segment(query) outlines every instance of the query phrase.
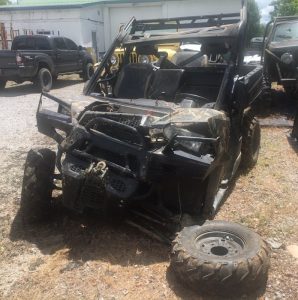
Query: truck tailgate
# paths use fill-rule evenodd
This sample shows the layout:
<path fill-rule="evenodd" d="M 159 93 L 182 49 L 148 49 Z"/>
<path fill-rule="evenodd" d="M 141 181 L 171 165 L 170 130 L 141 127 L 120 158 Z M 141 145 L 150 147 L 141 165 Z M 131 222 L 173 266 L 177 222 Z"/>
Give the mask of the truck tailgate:
<path fill-rule="evenodd" d="M 3 69 L 9 69 L 16 68 L 16 51 L 5 50 L 1 50 L 0 53 L 0 70 Z"/>

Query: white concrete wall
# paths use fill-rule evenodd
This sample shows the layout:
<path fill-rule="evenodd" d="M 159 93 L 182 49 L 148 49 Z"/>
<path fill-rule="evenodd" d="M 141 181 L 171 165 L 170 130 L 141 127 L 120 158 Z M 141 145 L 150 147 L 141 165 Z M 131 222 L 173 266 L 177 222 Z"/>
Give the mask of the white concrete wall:
<path fill-rule="evenodd" d="M 106 50 L 117 34 L 121 25 L 127 23 L 133 16 L 139 19 L 166 18 L 174 17 L 193 16 L 222 13 L 229 13 L 240 12 L 241 4 L 241 0 L 191 0 L 169 1 L 152 2 L 151 4 L 147 3 L 142 3 L 141 0 L 138 2 L 140 3 L 112 5 L 105 5 L 104 10 L 105 46 Z"/>
<path fill-rule="evenodd" d="M 11 28 L 14 30 L 19 30 L 19 34 L 21 35 L 30 30 L 35 34 L 40 30 L 50 31 L 54 35 L 58 35 L 67 37 L 71 39 L 79 45 L 84 43 L 82 36 L 82 22 L 79 9 L 58 10 L 58 9 L 47 10 L 38 10 L 0 11 L 0 19 L 5 25 L 6 30 L 10 39 L 10 32 Z M 92 22 L 88 21 L 84 21 L 87 23 L 84 27 L 86 28 L 91 27 Z"/>
<path fill-rule="evenodd" d="M 117 34 L 121 25 L 127 23 L 133 16 L 139 19 L 164 18 L 170 17 L 189 16 L 202 15 L 218 13 L 239 12 L 241 0 L 194 0 L 166 1 L 147 3 L 142 3 L 141 0 L 137 3 L 130 4 L 100 5 L 94 5 L 78 9 L 70 9 L 22 10 L 0 11 L 0 22 L 4 22 L 7 31 L 9 34 L 11 26 L 14 30 L 19 30 L 20 34 L 24 34 L 24 30 L 32 30 L 35 35 L 38 30 L 47 30 L 55 35 L 66 36 L 73 40 L 79 45 L 90 47 L 92 46 L 92 32 L 96 32 L 98 53 L 106 51 Z"/>

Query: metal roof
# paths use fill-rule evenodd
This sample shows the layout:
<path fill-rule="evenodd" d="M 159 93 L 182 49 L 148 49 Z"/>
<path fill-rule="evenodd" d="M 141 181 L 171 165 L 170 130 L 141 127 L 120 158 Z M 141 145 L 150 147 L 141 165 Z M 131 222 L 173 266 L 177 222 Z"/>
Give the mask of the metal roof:
<path fill-rule="evenodd" d="M 80 8 L 93 5 L 100 4 L 117 4 L 134 3 L 161 2 L 164 0 L 19 0 L 19 4 L 15 4 L 0 6 L 0 11 L 21 10 L 25 10 L 48 9 L 55 9 Z M 180 1 L 178 0 L 167 0 L 170 1 Z"/>

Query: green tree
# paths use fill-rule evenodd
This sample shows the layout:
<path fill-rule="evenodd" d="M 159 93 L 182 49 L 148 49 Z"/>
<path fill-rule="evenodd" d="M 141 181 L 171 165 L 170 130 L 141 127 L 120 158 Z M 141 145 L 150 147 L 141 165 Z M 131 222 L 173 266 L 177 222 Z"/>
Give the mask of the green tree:
<path fill-rule="evenodd" d="M 275 6 L 274 7 L 274 9 L 272 13 L 271 12 L 272 17 L 281 16 L 287 16 L 298 15 L 298 0 L 277 0 L 273 1 L 271 5 Z"/>
<path fill-rule="evenodd" d="M 10 1 L 8 0 L 0 0 L 0 5 L 5 5 L 10 4 Z"/>
<path fill-rule="evenodd" d="M 250 38 L 256 37 L 262 35 L 262 31 L 260 21 L 261 17 L 259 8 L 255 0 L 248 0 L 248 8 L 247 6 L 248 14 L 248 42 L 252 39 Z"/>

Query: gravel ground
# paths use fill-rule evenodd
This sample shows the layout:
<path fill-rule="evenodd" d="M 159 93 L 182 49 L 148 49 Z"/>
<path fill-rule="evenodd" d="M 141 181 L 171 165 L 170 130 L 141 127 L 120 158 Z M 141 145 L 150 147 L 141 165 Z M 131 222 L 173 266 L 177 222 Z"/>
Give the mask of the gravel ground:
<path fill-rule="evenodd" d="M 29 83 L 18 86 L 10 85 L 0 96 L 0 109 L 2 117 L 0 121 L 0 163 L 2 170 L 0 177 L 0 299 L 173 299 L 201 299 L 175 282 L 167 271 L 169 254 L 168 248 L 125 225 L 112 225 L 102 222 L 95 216 L 72 216 L 61 214 L 50 224 L 37 227 L 23 228 L 18 216 L 23 167 L 27 152 L 31 147 L 54 146 L 53 142 L 37 132 L 35 116 L 39 95 Z M 298 209 L 298 170 L 297 147 L 287 141 L 288 129 L 276 128 L 263 128 L 262 147 L 258 164 L 252 171 L 246 174 L 240 174 L 233 191 L 216 218 L 239 222 L 246 225 L 258 232 L 268 240 L 273 248 L 272 263 L 266 292 L 260 299 L 298 299 L 298 261 L 294 247 L 298 244 L 297 227 Z M 65 97 L 71 95 L 77 96 L 82 91 L 83 85 L 81 81 L 73 77 L 64 77 L 56 83 L 52 93 L 58 96 Z"/>

